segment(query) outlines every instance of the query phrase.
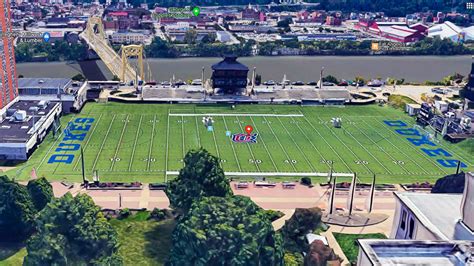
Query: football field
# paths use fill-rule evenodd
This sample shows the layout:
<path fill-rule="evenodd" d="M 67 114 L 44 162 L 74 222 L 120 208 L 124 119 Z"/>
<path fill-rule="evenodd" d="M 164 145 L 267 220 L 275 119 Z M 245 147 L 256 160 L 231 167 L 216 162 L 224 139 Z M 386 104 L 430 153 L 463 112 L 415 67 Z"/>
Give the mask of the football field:
<path fill-rule="evenodd" d="M 421 129 L 413 129 L 414 120 L 400 111 L 389 107 L 376 106 L 312 107 L 265 105 L 239 105 L 234 109 L 226 105 L 172 105 L 150 104 L 88 103 L 80 113 L 63 117 L 61 121 L 61 131 L 55 136 L 50 132 L 43 144 L 36 150 L 28 161 L 7 174 L 21 180 L 29 178 L 34 167 L 38 176 L 45 176 L 51 180 L 67 180 L 80 181 L 82 162 L 80 149 L 83 148 L 85 171 L 91 181 L 93 170 L 97 171 L 102 181 L 127 181 L 162 182 L 176 174 L 183 165 L 183 158 L 188 150 L 202 147 L 220 158 L 222 166 L 228 175 L 250 180 L 255 176 L 272 176 L 276 179 L 298 179 L 302 176 L 318 176 L 324 180 L 332 165 L 334 173 L 357 173 L 362 180 L 368 180 L 374 173 L 383 182 L 399 183 L 431 180 L 455 172 L 457 160 L 461 160 L 466 169 L 474 170 L 474 144 L 472 140 L 454 144 L 441 140 L 425 140 L 424 144 L 416 141 L 426 132 Z M 214 122 L 211 131 L 202 122 L 204 116 L 211 116 Z M 246 137 L 244 128 L 247 124 L 253 127 L 253 141 Z M 335 117 L 342 118 L 342 128 L 335 128 L 330 121 Z M 420 137 L 414 131 L 420 132 Z"/>

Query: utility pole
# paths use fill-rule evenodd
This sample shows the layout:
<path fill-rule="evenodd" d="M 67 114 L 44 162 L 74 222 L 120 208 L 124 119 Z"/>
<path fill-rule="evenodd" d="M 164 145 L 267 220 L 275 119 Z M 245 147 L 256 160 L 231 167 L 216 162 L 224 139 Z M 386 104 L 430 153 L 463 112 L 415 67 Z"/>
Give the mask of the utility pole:
<path fill-rule="evenodd" d="M 324 88 L 323 87 L 323 72 L 325 68 L 324 69 L 324 65 L 321 69 L 320 74 L 320 89 Z"/>

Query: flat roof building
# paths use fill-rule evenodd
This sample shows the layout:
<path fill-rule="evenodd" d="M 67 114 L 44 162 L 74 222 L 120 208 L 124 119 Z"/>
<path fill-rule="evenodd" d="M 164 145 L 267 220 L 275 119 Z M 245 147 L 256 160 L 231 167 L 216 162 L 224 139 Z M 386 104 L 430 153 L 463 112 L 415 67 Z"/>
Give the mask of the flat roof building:
<path fill-rule="evenodd" d="M 40 143 L 43 141 L 48 132 L 59 117 L 61 113 L 61 104 L 57 102 L 39 101 L 17 101 L 10 106 L 0 118 L 0 160 L 26 160 Z"/>
<path fill-rule="evenodd" d="M 57 101 L 62 103 L 62 109 L 65 114 L 81 110 L 86 101 L 87 91 L 90 87 L 88 81 L 82 82 L 74 81 L 68 78 L 20 78 L 18 81 L 18 89 L 21 100 L 32 100 Z"/>
<path fill-rule="evenodd" d="M 394 192 L 396 200 L 396 206 L 393 225 L 390 238 L 399 239 L 424 240 L 443 240 L 447 241 L 454 240 L 463 240 L 474 241 L 474 173 L 465 173 L 466 182 L 464 194 L 438 194 L 403 192 Z"/>
<path fill-rule="evenodd" d="M 474 257 L 472 253 L 474 249 L 474 242 L 466 241 L 420 241 L 400 240 L 358 239 L 359 251 L 357 266 L 408 265 L 439 265 L 447 266 L 452 265 L 456 266 L 467 265 L 474 266 Z"/>

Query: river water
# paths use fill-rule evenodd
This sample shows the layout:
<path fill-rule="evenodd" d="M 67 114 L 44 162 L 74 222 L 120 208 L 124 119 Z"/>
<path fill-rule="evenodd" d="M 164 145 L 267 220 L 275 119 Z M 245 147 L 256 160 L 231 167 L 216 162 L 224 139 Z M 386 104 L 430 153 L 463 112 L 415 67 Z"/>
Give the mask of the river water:
<path fill-rule="evenodd" d="M 421 82 L 427 80 L 437 81 L 448 75 L 456 72 L 466 75 L 470 72 L 472 60 L 470 55 L 466 56 L 366 56 L 362 57 L 352 56 L 315 56 L 253 57 L 239 58 L 239 61 L 245 64 L 251 69 L 256 66 L 257 73 L 262 75 L 263 80 L 272 79 L 278 81 L 282 80 L 284 74 L 291 80 L 301 80 L 306 82 L 319 79 L 319 71 L 324 67 L 324 75 L 331 75 L 345 79 L 352 79 L 358 75 L 368 78 L 376 78 L 380 77 L 384 79 L 388 77 L 401 78 L 413 82 Z M 205 74 L 208 78 L 210 74 L 210 66 L 220 60 L 219 58 L 180 58 L 178 59 L 148 59 L 147 62 L 151 69 L 152 79 L 160 81 L 171 79 L 174 74 L 176 79 L 186 80 L 200 78 L 202 67 L 205 67 Z M 77 63 L 63 62 L 52 62 L 50 63 L 22 63 L 17 65 L 17 73 L 27 77 L 70 77 L 82 71 Z M 98 61 L 99 66 L 107 77 L 111 78 L 111 74 L 102 62 Z"/>

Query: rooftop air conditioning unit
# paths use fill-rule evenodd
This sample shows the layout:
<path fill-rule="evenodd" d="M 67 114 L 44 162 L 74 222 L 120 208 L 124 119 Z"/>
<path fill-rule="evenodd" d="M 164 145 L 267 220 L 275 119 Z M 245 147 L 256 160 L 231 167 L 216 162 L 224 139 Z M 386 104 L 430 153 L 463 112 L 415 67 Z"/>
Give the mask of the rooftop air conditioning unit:
<path fill-rule="evenodd" d="M 18 110 L 20 111 L 15 112 L 13 116 L 16 122 L 17 121 L 22 121 L 20 122 L 26 121 L 27 115 L 26 111 L 22 110 Z"/>

